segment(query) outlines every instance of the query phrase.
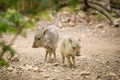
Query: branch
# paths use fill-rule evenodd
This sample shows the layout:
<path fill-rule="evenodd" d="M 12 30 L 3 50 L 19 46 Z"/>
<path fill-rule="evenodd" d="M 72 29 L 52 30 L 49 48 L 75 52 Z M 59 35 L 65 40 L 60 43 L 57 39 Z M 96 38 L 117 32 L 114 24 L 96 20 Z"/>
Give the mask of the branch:
<path fill-rule="evenodd" d="M 110 24 L 114 24 L 114 22 L 113 18 L 106 10 L 101 7 L 98 6 L 94 4 L 89 4 L 90 8 L 91 8 L 100 12 L 101 13 L 105 16 L 106 16 L 106 17 L 110 22 Z"/>
<path fill-rule="evenodd" d="M 115 25 L 113 18 L 106 10 L 104 7 L 97 3 L 93 1 L 88 1 L 88 5 L 90 9 L 91 8 L 95 10 L 96 10 L 102 14 L 108 19 L 110 24 Z M 82 3 L 86 0 L 83 1 L 80 0 L 81 4 Z"/>
<path fill-rule="evenodd" d="M 88 0 L 84 0 L 83 2 L 84 6 L 83 5 L 83 10 L 86 11 L 89 9 Z"/>
<path fill-rule="evenodd" d="M 10 47 L 13 43 L 22 32 L 24 27 L 23 25 L 18 32 L 12 39 L 9 45 Z"/>

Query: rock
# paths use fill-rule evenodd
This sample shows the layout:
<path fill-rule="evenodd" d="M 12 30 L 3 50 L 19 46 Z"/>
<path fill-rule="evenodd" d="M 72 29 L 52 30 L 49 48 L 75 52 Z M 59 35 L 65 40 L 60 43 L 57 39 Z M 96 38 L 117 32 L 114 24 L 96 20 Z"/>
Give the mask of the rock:
<path fill-rule="evenodd" d="M 19 61 L 19 59 L 18 55 L 16 55 L 10 59 L 13 61 Z"/>
<path fill-rule="evenodd" d="M 86 76 L 90 75 L 90 72 L 86 71 L 82 71 L 80 74 L 82 75 L 80 76 Z"/>
<path fill-rule="evenodd" d="M 12 47 L 15 47 L 13 48 L 19 47 L 17 45 L 13 44 Z"/>
<path fill-rule="evenodd" d="M 77 24 L 75 22 L 71 22 L 71 20 L 68 24 L 69 26 L 73 27 Z"/>
<path fill-rule="evenodd" d="M 102 23 L 95 26 L 97 28 L 103 28 L 104 24 Z"/>
<path fill-rule="evenodd" d="M 68 11 L 64 11 L 62 12 L 64 15 L 68 15 L 70 13 Z"/>
<path fill-rule="evenodd" d="M 62 23 L 66 23 L 70 21 L 70 17 L 65 17 L 67 18 L 62 18 L 61 21 Z"/>
<path fill-rule="evenodd" d="M 82 33 L 81 37 L 85 37 L 87 35 L 83 34 Z"/>
<path fill-rule="evenodd" d="M 116 74 L 111 72 L 106 76 L 111 76 L 115 77 L 116 75 Z"/>
<path fill-rule="evenodd" d="M 12 72 L 14 70 L 13 67 L 9 67 L 6 69 L 10 72 Z"/>
<path fill-rule="evenodd" d="M 62 28 L 62 23 L 60 21 L 58 24 L 59 29 L 60 28 Z"/>
<path fill-rule="evenodd" d="M 120 26 L 119 22 L 114 22 L 114 27 L 120 27 Z"/>
<path fill-rule="evenodd" d="M 32 70 L 35 72 L 36 72 L 40 69 L 37 67 L 36 67 Z"/>
<path fill-rule="evenodd" d="M 118 18 L 114 21 L 119 22 L 120 22 L 120 18 Z"/>
<path fill-rule="evenodd" d="M 53 66 L 58 66 L 60 64 L 58 63 L 54 63 Z"/>
<path fill-rule="evenodd" d="M 119 77 L 114 73 L 111 72 L 109 73 L 105 76 L 105 80 L 109 80 L 114 79 L 115 80 L 119 80 Z"/>
<path fill-rule="evenodd" d="M 44 74 L 44 78 L 49 78 L 50 76 L 46 74 L 45 76 Z"/>
<path fill-rule="evenodd" d="M 36 67 L 32 70 L 35 72 L 43 72 L 43 70 L 41 70 L 37 67 Z"/>
<path fill-rule="evenodd" d="M 91 21 L 91 22 L 88 23 L 89 25 L 90 26 L 94 24 L 95 23 Z"/>

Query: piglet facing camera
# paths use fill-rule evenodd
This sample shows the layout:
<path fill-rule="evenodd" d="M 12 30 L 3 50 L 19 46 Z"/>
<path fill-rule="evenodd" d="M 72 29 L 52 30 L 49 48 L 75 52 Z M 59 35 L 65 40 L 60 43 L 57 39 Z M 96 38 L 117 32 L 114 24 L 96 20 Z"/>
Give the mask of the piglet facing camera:
<path fill-rule="evenodd" d="M 62 63 L 65 64 L 65 58 L 66 60 L 68 68 L 69 67 L 73 67 L 71 66 L 75 67 L 76 66 L 75 57 L 76 56 L 80 56 L 80 48 L 79 41 L 72 37 L 73 36 L 68 35 L 64 36 L 61 40 L 60 45 L 60 51 L 62 58 Z"/>

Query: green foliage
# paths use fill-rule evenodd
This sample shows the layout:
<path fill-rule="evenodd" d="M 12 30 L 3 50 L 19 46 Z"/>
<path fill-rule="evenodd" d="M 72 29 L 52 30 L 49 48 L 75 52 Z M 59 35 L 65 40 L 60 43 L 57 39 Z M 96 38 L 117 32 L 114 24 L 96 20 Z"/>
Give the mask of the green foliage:
<path fill-rule="evenodd" d="M 9 65 L 7 61 L 6 61 L 2 58 L 0 58 L 0 65 L 3 66 L 8 67 Z"/>
<path fill-rule="evenodd" d="M 73 10 L 76 10 L 77 5 L 79 4 L 79 0 L 53 0 L 52 3 L 53 1 L 53 6 L 57 12 L 58 11 L 62 8 L 62 7 L 66 5 L 70 6 Z"/>
<path fill-rule="evenodd" d="M 105 16 L 99 13 L 97 16 L 97 20 L 100 21 L 106 19 Z"/>
<path fill-rule="evenodd" d="M 50 0 L 40 0 L 38 1 L 42 4 L 41 5 L 42 10 L 46 10 L 47 9 L 52 5 L 52 1 Z"/>
<path fill-rule="evenodd" d="M 114 16 L 117 15 L 113 12 L 109 13 L 112 15 L 110 16 Z"/>
<path fill-rule="evenodd" d="M 5 13 L 1 13 L 0 16 L 0 35 L 4 34 L 5 33 L 11 33 L 15 34 L 15 39 L 16 37 L 16 36 L 21 34 L 21 35 L 25 37 L 26 35 L 25 31 L 23 32 L 24 29 L 26 29 L 30 28 L 34 26 L 34 21 L 33 21 L 30 19 L 25 20 L 25 19 L 24 15 L 18 13 L 16 10 L 12 9 L 7 9 L 9 10 Z M 13 57 L 15 53 L 15 51 L 10 47 L 12 46 L 8 45 L 2 41 L 0 43 L 0 50 L 1 48 L 0 55 L 0 65 L 4 66 L 8 66 L 7 60 L 6 62 L 3 58 L 2 58 L 5 53 L 8 52 L 10 53 L 11 57 Z"/>
<path fill-rule="evenodd" d="M 39 19 L 44 19 L 50 22 L 51 20 L 50 13 L 52 12 L 50 10 L 46 10 L 46 11 L 41 12 L 37 15 L 41 18 Z"/>
<path fill-rule="evenodd" d="M 17 8 L 17 4 L 18 0 L 13 0 L 15 1 L 11 0 L 0 0 L 0 11 L 5 11 L 9 8 L 14 8 L 12 7 Z"/>
<path fill-rule="evenodd" d="M 0 20 L 0 34 L 3 33 L 11 32 L 15 34 L 18 34 L 19 31 L 21 31 L 21 29 L 29 28 L 33 26 L 34 24 L 35 23 L 30 20 L 26 21 L 24 18 L 24 16 L 20 14 L 15 10 L 11 9 L 13 10 L 9 9 L 8 10 L 6 13 L 2 14 L 1 13 Z"/>
<path fill-rule="evenodd" d="M 70 5 L 71 5 L 71 7 L 73 10 L 74 11 L 78 10 L 77 9 L 77 5 L 79 4 L 79 0 L 68 0 Z"/>
<path fill-rule="evenodd" d="M 8 62 L 3 59 L 2 56 L 7 52 L 9 52 L 11 56 L 11 59 L 13 57 L 16 52 L 12 49 L 10 45 L 6 45 L 4 41 L 0 41 L 0 64 L 1 66 L 5 66 L 5 67 L 9 66 Z"/>

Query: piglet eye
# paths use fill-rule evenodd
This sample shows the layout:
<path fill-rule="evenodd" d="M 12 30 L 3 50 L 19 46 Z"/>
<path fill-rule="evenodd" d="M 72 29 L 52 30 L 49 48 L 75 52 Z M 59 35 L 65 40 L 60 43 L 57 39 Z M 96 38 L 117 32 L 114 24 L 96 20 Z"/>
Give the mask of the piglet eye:
<path fill-rule="evenodd" d="M 39 41 L 41 38 L 38 38 Z"/>

